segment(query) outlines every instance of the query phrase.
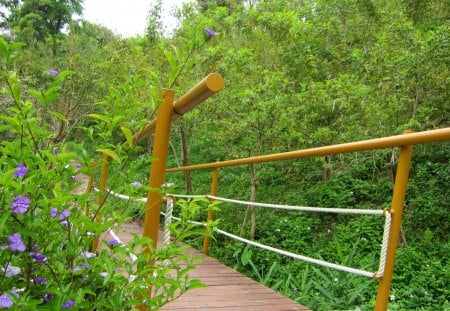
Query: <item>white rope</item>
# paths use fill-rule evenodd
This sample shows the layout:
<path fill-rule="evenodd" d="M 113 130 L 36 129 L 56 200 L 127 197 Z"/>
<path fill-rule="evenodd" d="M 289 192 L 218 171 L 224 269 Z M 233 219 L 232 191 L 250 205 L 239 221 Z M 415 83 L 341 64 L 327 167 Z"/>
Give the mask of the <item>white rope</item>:
<path fill-rule="evenodd" d="M 190 199 L 201 198 L 205 198 L 208 196 L 204 195 L 187 195 L 171 194 L 167 194 L 167 196 L 171 196 L 177 198 L 185 198 Z"/>
<path fill-rule="evenodd" d="M 106 190 L 107 193 L 115 197 L 125 200 L 129 200 L 139 202 L 147 202 L 147 198 L 133 198 L 129 196 L 117 193 L 111 190 Z M 100 192 L 100 189 L 94 187 L 94 189 L 96 192 Z"/>
<path fill-rule="evenodd" d="M 383 238 L 381 247 L 380 258 L 379 268 L 374 277 L 377 279 L 379 279 L 384 276 L 386 260 L 388 244 L 389 240 L 389 235 L 391 223 L 391 214 L 389 210 L 385 210 L 385 223 L 384 227 Z"/>
<path fill-rule="evenodd" d="M 297 206 L 283 205 L 277 205 L 273 204 L 261 203 L 245 201 L 223 198 L 209 195 L 205 195 L 206 198 L 226 202 L 244 205 L 258 206 L 261 207 L 273 208 L 290 210 L 294 210 L 312 212 L 338 213 L 347 214 L 352 214 L 375 215 L 383 215 L 384 210 L 357 209 L 330 208 L 314 207 Z"/>
<path fill-rule="evenodd" d="M 172 216 L 174 203 L 172 197 L 166 197 L 166 210 L 164 222 L 163 244 L 164 245 L 169 245 L 170 243 L 170 231 L 169 227 L 172 221 Z"/>
<path fill-rule="evenodd" d="M 215 229 L 220 233 L 224 235 L 247 244 L 258 247 L 262 249 L 268 250 L 278 254 L 305 261 L 311 263 L 338 270 L 359 275 L 371 278 L 373 278 L 373 272 L 357 269 L 340 265 L 327 262 L 322 260 L 316 259 L 286 251 L 278 249 L 249 240 L 243 238 L 224 231 L 219 229 Z"/>

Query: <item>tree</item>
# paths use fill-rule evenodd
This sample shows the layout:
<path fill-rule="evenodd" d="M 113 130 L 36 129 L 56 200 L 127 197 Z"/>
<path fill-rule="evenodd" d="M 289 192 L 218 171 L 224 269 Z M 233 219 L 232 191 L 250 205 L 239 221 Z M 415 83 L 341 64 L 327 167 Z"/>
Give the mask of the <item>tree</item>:
<path fill-rule="evenodd" d="M 2 10 L 1 16 L 3 20 L 1 26 L 9 28 L 13 34 L 18 35 L 23 38 L 29 43 L 35 43 L 38 41 L 43 41 L 50 36 L 54 37 L 60 33 L 72 20 L 74 14 L 82 15 L 82 6 L 83 0 L 17 0 L 1 0 L 0 3 Z"/>

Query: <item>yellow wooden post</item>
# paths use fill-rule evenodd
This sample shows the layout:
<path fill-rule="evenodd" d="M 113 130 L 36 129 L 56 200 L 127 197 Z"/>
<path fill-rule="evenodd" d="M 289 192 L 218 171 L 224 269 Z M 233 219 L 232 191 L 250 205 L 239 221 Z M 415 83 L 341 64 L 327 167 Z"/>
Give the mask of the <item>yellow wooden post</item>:
<path fill-rule="evenodd" d="M 216 196 L 217 192 L 220 167 L 216 167 L 213 171 L 213 176 L 212 180 L 211 193 L 209 193 L 213 196 Z M 204 238 L 202 251 L 204 255 L 208 254 L 208 250 L 210 241 L 210 237 L 206 236 Z M 207 221 L 213 220 L 214 216 L 214 212 L 212 209 L 208 209 Z"/>
<path fill-rule="evenodd" d="M 160 217 L 160 211 L 162 200 L 160 193 L 161 187 L 164 181 L 167 160 L 172 113 L 173 112 L 174 90 L 163 90 L 160 95 L 162 100 L 161 104 L 158 108 L 156 118 L 156 123 L 154 135 L 153 154 L 150 171 L 149 184 L 150 189 L 147 195 L 146 211 L 143 230 L 143 236 L 149 237 L 152 241 L 153 247 L 157 248 L 158 232 Z"/>
<path fill-rule="evenodd" d="M 401 149 L 395 182 L 391 206 L 391 225 L 389 234 L 389 238 L 384 275 L 380 280 L 378 290 L 375 307 L 377 311 L 387 310 L 390 288 L 393 276 L 395 260 L 399 237 L 402 219 L 403 210 L 409 176 L 413 145 L 408 145 L 401 148 Z"/>
<path fill-rule="evenodd" d="M 101 217 L 101 209 L 105 201 L 106 197 L 106 185 L 108 174 L 109 160 L 110 160 L 109 156 L 105 155 L 104 154 L 101 170 L 101 177 L 99 185 L 99 193 L 97 202 L 98 206 L 98 210 L 96 218 L 97 222 Z M 98 250 L 100 238 L 98 237 L 93 241 L 92 252 L 95 254 Z"/>

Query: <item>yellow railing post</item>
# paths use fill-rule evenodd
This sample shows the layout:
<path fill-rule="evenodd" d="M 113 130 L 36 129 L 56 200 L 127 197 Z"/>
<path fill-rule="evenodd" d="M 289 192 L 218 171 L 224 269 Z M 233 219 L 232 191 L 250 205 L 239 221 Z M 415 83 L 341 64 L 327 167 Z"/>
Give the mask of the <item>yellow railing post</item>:
<path fill-rule="evenodd" d="M 96 217 L 97 220 L 101 218 L 101 209 L 102 207 L 105 202 L 106 196 L 106 186 L 108 174 L 109 160 L 110 160 L 109 156 L 105 155 L 104 154 L 103 158 L 101 170 L 101 177 L 99 185 L 99 193 L 97 201 L 98 209 Z M 100 238 L 98 237 L 94 239 L 92 247 L 92 252 L 95 253 L 97 252 L 99 245 Z"/>
<path fill-rule="evenodd" d="M 379 284 L 375 307 L 376 311 L 387 310 L 390 288 L 393 276 L 395 260 L 401 225 L 403 211 L 411 162 L 413 145 L 402 146 L 400 153 L 398 166 L 395 181 L 391 206 L 391 225 L 389 234 L 388 247 L 386 257 L 386 262 L 384 276 L 380 279 Z"/>
<path fill-rule="evenodd" d="M 217 195 L 218 181 L 219 177 L 220 167 L 216 167 L 215 169 L 214 167 L 213 174 L 212 183 L 210 195 L 215 196 Z M 203 244 L 203 248 L 202 250 L 203 254 L 207 255 L 208 253 L 209 245 L 210 241 L 210 237 L 206 236 L 204 238 Z M 214 219 L 214 212 L 212 208 L 208 209 L 207 222 Z"/>
<path fill-rule="evenodd" d="M 162 200 L 160 193 L 160 190 L 164 180 L 167 160 L 172 113 L 173 112 L 174 90 L 163 90 L 160 95 L 162 100 L 162 102 L 157 111 L 155 130 L 154 134 L 153 153 L 150 172 L 149 183 L 150 190 L 147 195 L 146 211 L 145 215 L 143 231 L 143 236 L 149 237 L 152 241 L 153 247 L 157 248 L 158 232 L 160 217 L 160 211 Z"/>

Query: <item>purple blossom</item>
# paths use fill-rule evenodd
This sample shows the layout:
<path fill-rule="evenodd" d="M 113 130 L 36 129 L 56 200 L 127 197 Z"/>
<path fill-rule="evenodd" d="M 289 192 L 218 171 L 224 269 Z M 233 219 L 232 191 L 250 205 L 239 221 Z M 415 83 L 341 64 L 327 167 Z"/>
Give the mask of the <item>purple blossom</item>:
<path fill-rule="evenodd" d="M 83 251 L 81 254 L 85 257 L 89 259 L 90 258 L 96 257 L 96 255 L 97 254 L 86 251 Z"/>
<path fill-rule="evenodd" d="M 2 268 L 2 270 L 5 274 L 5 277 L 9 278 L 17 275 L 21 273 L 21 269 L 20 267 L 16 267 L 11 265 L 8 265 L 6 269 Z"/>
<path fill-rule="evenodd" d="M 47 280 L 44 278 L 38 276 L 34 278 L 33 279 L 34 283 L 37 284 L 43 284 L 41 285 L 47 284 Z"/>
<path fill-rule="evenodd" d="M 63 210 L 59 216 L 60 221 L 61 220 L 64 220 L 70 216 L 71 214 L 70 210 L 66 209 L 64 210 Z"/>
<path fill-rule="evenodd" d="M 138 181 L 135 181 L 131 183 L 132 186 L 139 187 L 144 185 Z"/>
<path fill-rule="evenodd" d="M 90 265 L 89 263 L 85 263 L 84 265 L 83 263 L 83 268 L 86 269 L 87 269 L 91 266 Z"/>
<path fill-rule="evenodd" d="M 211 37 L 216 35 L 217 33 L 211 29 L 209 28 L 204 28 L 205 33 L 209 35 Z"/>
<path fill-rule="evenodd" d="M 58 75 L 59 73 L 59 71 L 54 69 L 50 69 L 46 72 L 49 74 L 53 76 L 54 77 Z"/>
<path fill-rule="evenodd" d="M 40 253 L 30 253 L 30 257 L 36 261 L 41 262 L 42 262 L 42 263 L 47 261 L 47 257 Z"/>
<path fill-rule="evenodd" d="M 16 167 L 17 168 L 13 175 L 14 178 L 23 177 L 24 177 L 29 170 L 27 167 L 22 164 L 17 164 Z"/>
<path fill-rule="evenodd" d="M 68 227 L 69 224 L 67 220 L 64 220 L 59 223 L 65 227 Z"/>
<path fill-rule="evenodd" d="M 51 207 L 50 215 L 53 219 L 54 218 L 56 217 L 58 213 L 58 209 L 53 207 L 52 209 Z"/>
<path fill-rule="evenodd" d="M 8 237 L 8 241 L 10 250 L 13 251 L 18 251 L 20 252 L 25 251 L 26 247 L 24 243 L 22 242 L 20 233 L 16 233 Z"/>
<path fill-rule="evenodd" d="M 28 198 L 24 196 L 17 196 L 11 204 L 10 206 L 12 210 L 13 214 L 22 214 L 26 212 L 29 207 L 31 200 Z"/>
<path fill-rule="evenodd" d="M 110 246 L 114 246 L 118 244 L 119 243 L 116 239 L 112 239 L 114 240 L 108 241 L 108 245 Z"/>
<path fill-rule="evenodd" d="M 45 293 L 43 300 L 46 302 L 50 301 L 53 297 L 53 295 L 49 293 L 47 293 L 46 295 Z"/>
<path fill-rule="evenodd" d="M 6 294 L 2 294 L 1 296 L 0 294 L 0 308 L 11 308 L 9 307 L 13 306 L 13 302 L 11 298 Z"/>
<path fill-rule="evenodd" d="M 74 306 L 75 304 L 74 300 L 68 299 L 70 300 L 68 300 L 62 305 L 62 309 L 68 309 Z"/>
<path fill-rule="evenodd" d="M 76 272 L 81 270 L 81 267 L 79 266 L 74 266 L 73 268 L 73 272 Z"/>

